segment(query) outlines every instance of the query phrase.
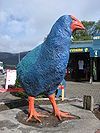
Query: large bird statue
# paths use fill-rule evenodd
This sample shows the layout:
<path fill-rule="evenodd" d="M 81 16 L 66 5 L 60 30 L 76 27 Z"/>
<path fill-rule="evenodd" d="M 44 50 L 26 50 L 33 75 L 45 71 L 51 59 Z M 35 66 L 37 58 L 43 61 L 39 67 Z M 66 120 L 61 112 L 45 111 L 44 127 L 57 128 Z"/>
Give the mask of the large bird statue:
<path fill-rule="evenodd" d="M 56 117 L 60 120 L 63 118 L 61 117 L 67 117 L 74 118 L 69 113 L 61 111 L 58 107 L 55 100 L 55 92 L 58 86 L 64 78 L 67 65 L 69 58 L 69 50 L 72 32 L 76 30 L 77 29 L 85 29 L 81 22 L 74 17 L 70 15 L 66 15 L 62 16 L 56 21 L 46 39 L 43 43 L 35 48 L 26 55 L 20 62 L 17 67 L 17 75 L 20 82 L 25 91 L 28 95 L 29 107 L 29 116 L 27 121 L 29 121 L 34 117 L 37 121 L 41 122 L 40 118 L 38 117 L 42 117 L 46 116 L 36 111 L 34 105 L 35 98 L 41 93 L 45 93 L 48 97 L 53 107 L 53 110 Z"/>

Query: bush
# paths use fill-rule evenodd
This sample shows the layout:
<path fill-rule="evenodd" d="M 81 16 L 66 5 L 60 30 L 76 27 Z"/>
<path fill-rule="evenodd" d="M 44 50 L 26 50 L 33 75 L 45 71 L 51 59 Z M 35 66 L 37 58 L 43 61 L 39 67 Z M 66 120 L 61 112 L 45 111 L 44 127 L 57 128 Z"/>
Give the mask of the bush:
<path fill-rule="evenodd" d="M 11 94 L 18 97 L 24 98 L 28 98 L 28 95 L 24 92 L 12 92 Z M 12 87 L 14 88 L 22 88 L 22 87 L 18 79 L 16 79 L 15 86 Z M 10 87 L 11 89 L 11 86 Z"/>

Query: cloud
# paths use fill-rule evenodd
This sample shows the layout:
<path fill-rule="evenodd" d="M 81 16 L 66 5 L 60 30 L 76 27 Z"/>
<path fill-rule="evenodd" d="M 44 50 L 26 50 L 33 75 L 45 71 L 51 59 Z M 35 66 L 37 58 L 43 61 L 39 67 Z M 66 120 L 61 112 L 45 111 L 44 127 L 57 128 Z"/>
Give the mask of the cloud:
<path fill-rule="evenodd" d="M 6 12 L 2 11 L 0 13 L 0 24 L 6 22 L 8 16 L 7 16 Z"/>
<path fill-rule="evenodd" d="M 96 20 L 96 21 L 100 19 L 99 15 L 100 11 L 100 7 L 99 4 L 100 6 L 100 1 L 98 0 L 88 0 L 84 2 L 86 3 L 85 4 L 82 12 L 81 13 L 83 17 L 84 21 L 85 19 L 88 20 L 86 19 L 90 20 L 93 19 L 91 20 Z"/>
<path fill-rule="evenodd" d="M 32 43 L 36 41 L 35 40 L 37 40 L 37 37 L 34 39 L 33 38 L 35 35 L 36 30 L 35 29 L 34 20 L 30 17 L 26 18 L 22 16 L 23 17 L 18 17 L 8 12 L 0 12 L 0 51 L 11 52 L 15 52 L 24 51 L 32 49 Z M 35 47 L 34 45 L 33 47 Z"/>
<path fill-rule="evenodd" d="M 64 14 L 70 14 L 74 15 L 81 20 L 96 20 L 96 22 L 99 18 L 100 8 L 99 9 L 100 1 L 98 0 L 86 0 L 82 1 L 78 0 L 75 1 L 71 0 L 49 0 L 51 1 L 43 0 L 0 0 L 0 51 L 16 52 L 29 50 L 35 47 L 40 43 L 42 42 L 49 32 L 52 26 L 59 17 L 60 16 Z M 8 49 L 5 48 L 7 47 Z"/>
<path fill-rule="evenodd" d="M 23 30 L 23 24 L 20 22 L 16 20 L 13 20 L 9 22 L 7 28 L 9 29 L 7 29 L 11 34 L 12 32 L 16 34 L 22 32 Z"/>

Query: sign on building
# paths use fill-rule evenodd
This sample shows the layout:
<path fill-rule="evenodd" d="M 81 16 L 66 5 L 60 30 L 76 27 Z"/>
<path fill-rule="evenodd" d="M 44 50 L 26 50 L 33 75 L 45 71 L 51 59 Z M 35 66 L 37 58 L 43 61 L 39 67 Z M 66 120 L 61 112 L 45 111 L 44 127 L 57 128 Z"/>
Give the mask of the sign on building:
<path fill-rule="evenodd" d="M 70 48 L 70 53 L 80 53 L 85 52 L 89 52 L 89 48 L 87 47 L 83 48 Z"/>

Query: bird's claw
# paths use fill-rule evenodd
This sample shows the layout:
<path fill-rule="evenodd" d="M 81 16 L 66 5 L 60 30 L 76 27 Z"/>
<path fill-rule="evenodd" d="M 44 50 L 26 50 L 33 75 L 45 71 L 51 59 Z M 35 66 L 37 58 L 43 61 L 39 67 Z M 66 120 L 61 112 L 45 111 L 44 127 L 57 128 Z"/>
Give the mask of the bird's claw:
<path fill-rule="evenodd" d="M 31 121 L 33 117 L 36 121 L 37 121 L 41 123 L 41 119 L 40 121 L 39 117 L 49 117 L 47 115 L 43 114 L 42 114 L 39 112 L 40 113 L 36 112 L 31 113 L 33 112 L 31 112 L 27 120 L 25 121 L 27 122 Z"/>
<path fill-rule="evenodd" d="M 65 112 L 58 110 L 60 111 L 55 112 L 55 116 L 60 120 L 62 120 L 62 116 L 64 118 L 68 118 L 75 119 L 75 116 L 72 116 L 69 112 Z"/>

